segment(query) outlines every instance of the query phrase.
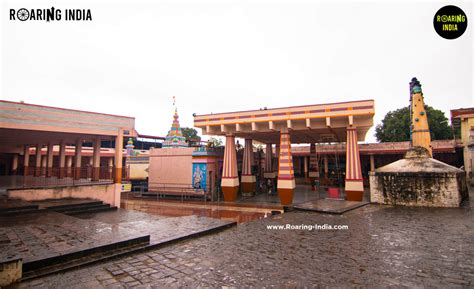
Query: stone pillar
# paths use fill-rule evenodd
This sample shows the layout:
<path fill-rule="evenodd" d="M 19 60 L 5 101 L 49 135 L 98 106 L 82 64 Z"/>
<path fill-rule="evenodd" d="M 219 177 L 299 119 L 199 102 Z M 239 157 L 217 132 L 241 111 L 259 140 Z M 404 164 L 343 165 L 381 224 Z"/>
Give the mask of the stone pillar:
<path fill-rule="evenodd" d="M 375 171 L 375 166 L 374 155 L 370 155 L 370 171 Z"/>
<path fill-rule="evenodd" d="M 323 159 L 324 163 L 324 175 L 325 179 L 328 179 L 329 175 L 328 162 L 328 156 L 326 155 L 325 154 Z"/>
<path fill-rule="evenodd" d="M 100 156 L 101 142 L 100 138 L 98 138 L 94 140 L 93 155 L 93 163 L 92 180 L 95 181 L 99 181 L 100 177 Z"/>
<path fill-rule="evenodd" d="M 18 171 L 18 165 L 19 155 L 15 153 L 16 154 L 13 154 L 11 169 L 11 173 L 12 175 L 16 175 Z"/>
<path fill-rule="evenodd" d="M 25 145 L 24 150 L 24 170 L 23 174 L 24 176 L 28 176 L 29 174 L 29 167 L 30 151 L 30 147 L 27 145 Z"/>
<path fill-rule="evenodd" d="M 266 145 L 265 152 L 265 161 L 264 174 L 264 178 L 275 178 L 275 176 L 273 164 L 274 163 L 273 158 L 272 145 L 271 143 L 267 143 Z"/>
<path fill-rule="evenodd" d="M 280 137 L 279 160 L 278 178 L 277 187 L 281 205 L 288 205 L 292 204 L 293 196 L 295 185 L 294 173 L 293 168 L 293 162 L 291 150 L 291 142 L 289 133 L 286 131 L 282 131 Z"/>
<path fill-rule="evenodd" d="M 116 136 L 115 145 L 115 170 L 114 181 L 117 185 L 122 183 L 122 172 L 123 152 L 123 130 L 119 129 L 118 135 Z"/>
<path fill-rule="evenodd" d="M 72 171 L 73 157 L 71 156 L 67 156 L 66 161 L 66 173 L 67 177 L 72 177 Z"/>
<path fill-rule="evenodd" d="M 59 152 L 59 167 L 58 178 L 64 178 L 66 174 L 66 168 L 65 170 L 66 164 L 66 145 L 65 141 L 61 141 L 60 143 Z"/>
<path fill-rule="evenodd" d="M 238 173 L 236 152 L 235 143 L 235 137 L 232 135 L 226 135 L 226 142 L 223 163 L 223 170 L 222 177 L 221 186 L 224 196 L 224 200 L 228 202 L 232 202 L 236 200 L 239 184 Z"/>
<path fill-rule="evenodd" d="M 252 174 L 252 166 L 254 163 L 254 161 L 252 139 L 245 139 L 245 144 L 243 157 L 242 180 L 242 194 L 246 196 L 250 196 L 254 194 L 256 189 L 256 176 Z"/>
<path fill-rule="evenodd" d="M 345 185 L 346 199 L 352 201 L 362 201 L 364 191 L 359 150 L 357 140 L 357 131 L 355 127 L 348 127 L 347 130 L 346 155 L 346 174 Z"/>
<path fill-rule="evenodd" d="M 46 176 L 48 177 L 52 177 L 53 173 L 53 161 L 54 145 L 53 143 L 49 143 L 47 147 L 47 165 Z"/>
<path fill-rule="evenodd" d="M 42 145 L 39 145 L 39 143 L 36 147 L 35 168 L 35 176 L 41 176 L 41 153 Z"/>
<path fill-rule="evenodd" d="M 79 179 L 81 178 L 81 171 L 82 151 L 82 141 L 83 140 L 80 139 L 76 140 L 75 148 L 74 165 L 74 179 L 78 180 Z"/>

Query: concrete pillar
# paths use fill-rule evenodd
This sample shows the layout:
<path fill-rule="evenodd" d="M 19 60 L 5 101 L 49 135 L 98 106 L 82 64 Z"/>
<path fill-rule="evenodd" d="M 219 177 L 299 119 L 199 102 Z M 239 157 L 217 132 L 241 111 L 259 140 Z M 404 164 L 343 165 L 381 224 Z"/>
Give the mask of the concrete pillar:
<path fill-rule="evenodd" d="M 36 145 L 36 149 L 35 166 L 35 176 L 40 176 L 41 174 L 41 153 L 42 145 L 38 145 L 40 144 Z"/>
<path fill-rule="evenodd" d="M 108 157 L 108 178 L 112 179 L 113 173 L 113 162 L 114 158 L 110 157 L 109 159 Z"/>
<path fill-rule="evenodd" d="M 94 181 L 98 181 L 100 178 L 100 154 L 101 142 L 100 138 L 98 138 L 94 140 L 93 155 L 93 162 L 92 166 L 93 166 L 92 176 L 92 180 Z"/>
<path fill-rule="evenodd" d="M 60 143 L 59 152 L 59 165 L 58 178 L 64 178 L 66 174 L 66 152 L 65 154 L 66 149 L 66 145 L 65 141 L 61 141 Z"/>
<path fill-rule="evenodd" d="M 41 158 L 41 174 L 42 176 L 46 176 L 47 172 L 47 155 L 42 155 Z"/>
<path fill-rule="evenodd" d="M 71 156 L 67 156 L 66 159 L 66 176 L 68 177 L 72 177 L 72 171 L 73 157 Z"/>
<path fill-rule="evenodd" d="M 81 164 L 82 158 L 82 141 L 81 139 L 77 139 L 75 144 L 75 148 L 74 165 L 74 179 L 78 180 L 79 179 L 81 178 L 81 168 L 82 162 Z"/>
<path fill-rule="evenodd" d="M 115 173 L 114 182 L 117 184 L 121 184 L 122 180 L 122 171 L 123 151 L 123 133 L 122 129 L 119 129 L 118 135 L 116 136 L 115 145 Z"/>
<path fill-rule="evenodd" d="M 52 177 L 53 173 L 53 159 L 54 145 L 55 144 L 49 143 L 47 147 L 47 165 L 46 176 L 48 177 Z"/>
<path fill-rule="evenodd" d="M 15 153 L 16 154 L 13 154 L 11 169 L 11 173 L 12 175 L 16 175 L 18 171 L 18 165 L 19 155 Z"/>
<path fill-rule="evenodd" d="M 27 144 L 24 148 L 24 170 L 23 174 L 24 176 L 28 176 L 29 174 L 29 166 L 30 152 L 30 148 Z"/>
<path fill-rule="evenodd" d="M 222 177 L 221 186 L 224 196 L 224 201 L 232 202 L 236 200 L 239 184 L 238 173 L 236 152 L 235 141 L 235 137 L 232 135 L 226 135 L 226 142 L 223 163 L 223 170 Z"/>
<path fill-rule="evenodd" d="M 326 155 L 325 154 L 323 159 L 324 163 L 324 175 L 325 179 L 328 179 L 329 175 L 328 164 L 328 156 Z"/>
<path fill-rule="evenodd" d="M 291 142 L 289 133 L 286 131 L 282 131 L 280 135 L 279 161 L 278 178 L 277 187 L 281 205 L 288 205 L 292 204 L 293 196 L 295 185 L 294 173 L 293 168 L 293 162 L 291 150 Z"/>
<path fill-rule="evenodd" d="M 357 140 L 357 131 L 355 127 L 348 127 L 347 130 L 346 155 L 346 174 L 345 185 L 346 199 L 352 201 L 362 201 L 364 188 L 363 187 L 363 183 L 359 150 Z"/>
<path fill-rule="evenodd" d="M 253 149 L 252 139 L 245 139 L 245 144 L 243 157 L 242 180 L 242 195 L 250 196 L 254 194 L 256 189 L 256 176 L 252 174 L 252 166 L 254 162 Z"/>
<path fill-rule="evenodd" d="M 374 155 L 370 155 L 370 171 L 375 171 L 375 168 Z"/>
<path fill-rule="evenodd" d="M 306 179 L 309 176 L 308 171 L 308 158 L 307 156 L 303 156 L 304 168 L 304 175 Z"/>

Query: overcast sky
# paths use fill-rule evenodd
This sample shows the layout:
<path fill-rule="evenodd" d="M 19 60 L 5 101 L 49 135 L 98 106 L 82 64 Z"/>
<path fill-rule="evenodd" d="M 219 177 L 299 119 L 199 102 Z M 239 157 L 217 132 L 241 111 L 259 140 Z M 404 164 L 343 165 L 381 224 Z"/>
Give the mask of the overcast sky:
<path fill-rule="evenodd" d="M 412 2 L 385 3 L 357 2 L 286 2 L 214 1 L 210 2 L 168 1 L 145 2 L 127 1 L 2 1 L 1 99 L 130 116 L 136 117 L 136 129 L 143 134 L 165 136 L 172 122 L 172 96 L 176 96 L 182 126 L 193 126 L 192 113 L 202 114 L 276 107 L 369 99 L 374 99 L 376 104 L 375 127 L 387 112 L 409 104 L 408 83 L 414 75 L 421 81 L 427 104 L 443 110 L 449 119 L 449 109 L 473 106 L 473 47 L 472 26 L 474 22 L 472 2 Z M 9 21 L 9 8 L 49 8 L 53 6 L 60 9 L 73 8 L 91 9 L 93 21 L 84 22 Z M 446 40 L 437 35 L 433 27 L 433 18 L 437 9 L 451 3 L 463 9 L 469 20 L 466 34 L 455 40 Z M 375 141 L 373 128 L 365 137 L 368 142 Z"/>

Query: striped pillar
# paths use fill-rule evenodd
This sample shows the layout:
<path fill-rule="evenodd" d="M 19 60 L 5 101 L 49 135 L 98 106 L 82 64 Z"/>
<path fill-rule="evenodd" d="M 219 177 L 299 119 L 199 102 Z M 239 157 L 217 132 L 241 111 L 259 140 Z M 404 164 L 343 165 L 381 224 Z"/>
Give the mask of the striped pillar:
<path fill-rule="evenodd" d="M 320 175 L 319 174 L 319 166 L 316 151 L 316 147 L 314 143 L 311 143 L 310 146 L 310 155 L 309 174 L 310 179 L 311 177 L 312 184 L 315 179 L 319 179 Z"/>
<path fill-rule="evenodd" d="M 278 172 L 279 159 L 280 149 L 280 144 L 276 144 L 275 149 L 275 158 L 273 160 L 273 170 L 275 173 L 276 175 Z"/>
<path fill-rule="evenodd" d="M 243 157 L 242 180 L 241 178 L 242 186 L 242 195 L 249 196 L 254 195 L 256 188 L 256 176 L 252 175 L 252 166 L 254 163 L 254 161 L 252 139 L 245 139 L 245 144 Z"/>
<path fill-rule="evenodd" d="M 288 132 L 281 132 L 280 140 L 279 159 L 278 179 L 277 186 L 279 198 L 282 205 L 288 205 L 292 204 L 294 188 L 295 188 L 295 183 L 293 167 L 293 163 L 291 151 L 291 145 L 290 136 Z"/>
<path fill-rule="evenodd" d="M 273 160 L 272 144 L 271 143 L 267 143 L 269 144 L 266 144 L 265 153 L 265 163 L 264 174 L 264 178 L 275 178 L 275 174 L 273 166 L 274 161 Z"/>
<path fill-rule="evenodd" d="M 235 142 L 235 137 L 232 135 L 227 135 L 223 162 L 223 170 L 222 177 L 221 186 L 224 196 L 224 200 L 231 202 L 236 200 L 239 183 L 238 175 L 237 162 Z"/>
<path fill-rule="evenodd" d="M 346 174 L 345 185 L 346 199 L 352 201 L 362 201 L 364 188 L 363 187 L 363 183 L 359 150 L 357 140 L 357 131 L 355 127 L 348 127 L 347 130 L 346 155 Z"/>

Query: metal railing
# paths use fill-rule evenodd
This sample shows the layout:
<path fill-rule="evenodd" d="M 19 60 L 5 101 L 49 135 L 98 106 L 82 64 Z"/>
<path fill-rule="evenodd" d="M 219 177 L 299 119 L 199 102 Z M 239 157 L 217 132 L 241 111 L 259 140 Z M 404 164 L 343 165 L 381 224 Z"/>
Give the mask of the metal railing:
<path fill-rule="evenodd" d="M 91 167 L 73 168 L 49 168 L 41 167 L 43 168 L 28 167 L 26 173 L 24 166 L 18 169 L 17 175 L 7 176 L 2 176 L 0 179 L 0 186 L 7 188 L 37 188 L 54 187 L 71 186 L 91 184 L 113 183 L 113 179 L 115 168 L 113 167 L 103 167 L 95 168 Z M 127 180 L 129 175 L 128 168 L 124 166 L 122 176 L 123 180 Z"/>

